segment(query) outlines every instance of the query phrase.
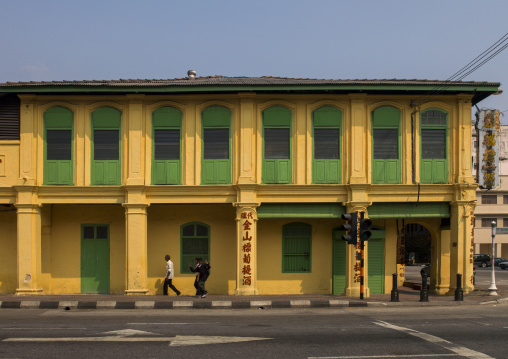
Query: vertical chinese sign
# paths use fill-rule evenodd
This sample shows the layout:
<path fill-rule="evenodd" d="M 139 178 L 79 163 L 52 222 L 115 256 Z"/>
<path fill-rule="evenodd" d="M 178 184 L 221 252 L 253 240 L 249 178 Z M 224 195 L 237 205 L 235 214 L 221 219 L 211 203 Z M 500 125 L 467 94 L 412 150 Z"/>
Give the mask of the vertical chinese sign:
<path fill-rule="evenodd" d="M 249 208 L 241 208 L 239 214 L 238 235 L 239 245 L 238 249 L 239 274 L 237 288 L 237 294 L 256 294 L 255 281 L 255 269 L 256 225 L 256 219 L 255 211 Z"/>
<path fill-rule="evenodd" d="M 492 189 L 497 187 L 499 183 L 498 173 L 499 161 L 499 143 L 500 119 L 499 121 L 500 112 L 496 110 L 481 110 L 476 115 L 477 119 L 478 155 L 477 157 L 479 162 L 477 174 L 480 187 L 488 189 Z"/>

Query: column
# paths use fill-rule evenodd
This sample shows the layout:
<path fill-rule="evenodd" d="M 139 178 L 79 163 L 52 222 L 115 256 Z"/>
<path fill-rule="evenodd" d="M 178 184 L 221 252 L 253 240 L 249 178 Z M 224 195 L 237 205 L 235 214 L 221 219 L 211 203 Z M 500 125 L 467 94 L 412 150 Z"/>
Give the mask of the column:
<path fill-rule="evenodd" d="M 435 294 L 444 295 L 449 291 L 450 287 L 450 275 L 449 277 L 450 266 L 451 234 L 451 229 L 441 229 L 440 234 L 440 241 L 438 241 L 438 252 L 436 257 L 438 257 L 437 276 L 437 281 L 435 287 L 433 291 Z"/>
<path fill-rule="evenodd" d="M 42 260 L 41 247 L 41 218 L 40 207 L 37 203 L 37 199 L 36 188 L 32 186 L 20 186 L 15 188 L 18 192 L 17 202 L 15 206 L 17 209 L 17 271 L 18 283 L 16 291 L 16 295 L 35 295 L 42 294 L 41 282 L 41 264 Z"/>
<path fill-rule="evenodd" d="M 360 276 L 361 260 L 360 262 L 361 246 L 358 242 L 356 246 L 347 244 L 346 261 L 346 284 L 345 295 L 347 296 L 360 297 Z M 351 202 L 342 204 L 346 207 L 347 213 L 359 212 L 367 212 L 367 206 L 372 203 L 363 203 Z M 364 272 L 364 297 L 369 297 L 368 280 L 367 281 L 368 274 L 367 262 L 368 246 L 368 242 L 366 242 L 364 253 L 364 261 L 365 265 Z M 365 213 L 365 218 L 368 218 L 368 214 Z M 357 227 L 359 230 L 359 222 Z"/>
<path fill-rule="evenodd" d="M 143 160 L 144 148 L 144 140 L 143 131 L 144 127 L 143 122 L 143 100 L 145 95 L 135 94 L 137 95 L 126 95 L 129 100 L 128 111 L 128 162 L 127 160 L 128 170 L 126 184 L 129 185 L 140 185 L 144 184 Z"/>
<path fill-rule="evenodd" d="M 462 284 L 464 293 L 468 293 L 474 290 L 473 281 L 473 266 L 474 244 L 474 212 L 475 202 L 458 201 L 451 204 L 451 237 L 450 260 L 450 289 L 447 295 L 454 295 L 456 287 L 457 274 L 462 274 Z"/>
<path fill-rule="evenodd" d="M 125 207 L 126 221 L 126 287 L 125 294 L 130 295 L 148 294 L 147 283 L 147 210 L 148 204 L 144 200 L 143 186 L 129 186 L 127 189 L 127 203 L 122 205 Z"/>
<path fill-rule="evenodd" d="M 456 173 L 455 183 L 464 183 L 473 184 L 475 181 L 472 175 L 472 122 L 471 103 L 470 96 L 463 95 L 459 95 L 457 100 L 458 114 L 458 121 L 456 125 L 457 130 L 453 132 L 457 138 L 458 149 L 456 159 L 457 162 L 454 166 L 455 170 L 451 173 Z"/>
<path fill-rule="evenodd" d="M 258 293 L 257 286 L 257 213 L 256 208 L 259 204 L 236 203 L 237 241 L 237 276 L 235 295 L 255 295 Z"/>

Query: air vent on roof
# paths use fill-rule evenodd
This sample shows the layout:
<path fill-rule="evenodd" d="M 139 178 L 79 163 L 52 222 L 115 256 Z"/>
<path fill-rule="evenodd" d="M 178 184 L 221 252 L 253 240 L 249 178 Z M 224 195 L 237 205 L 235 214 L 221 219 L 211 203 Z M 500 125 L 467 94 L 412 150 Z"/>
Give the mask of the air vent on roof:
<path fill-rule="evenodd" d="M 188 77 L 192 79 L 196 77 L 196 71 L 194 70 L 189 70 L 187 73 Z"/>

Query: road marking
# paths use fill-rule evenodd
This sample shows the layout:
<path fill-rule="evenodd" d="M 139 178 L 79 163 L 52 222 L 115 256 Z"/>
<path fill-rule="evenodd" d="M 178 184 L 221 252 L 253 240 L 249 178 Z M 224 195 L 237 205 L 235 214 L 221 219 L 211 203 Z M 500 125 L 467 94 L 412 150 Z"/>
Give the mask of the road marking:
<path fill-rule="evenodd" d="M 145 331 L 130 329 L 123 329 L 125 330 L 120 330 L 104 332 L 104 334 L 111 334 L 119 336 L 123 336 L 142 335 L 161 335 L 150 332 Z"/>
<path fill-rule="evenodd" d="M 460 356 L 457 354 L 414 354 L 410 355 L 385 355 L 363 356 L 348 356 L 326 357 L 310 357 L 307 359 L 366 359 L 373 358 L 371 359 L 386 358 L 410 358 L 433 357 L 437 357 Z"/>
<path fill-rule="evenodd" d="M 495 359 L 483 353 L 472 350 L 458 345 L 441 338 L 428 334 L 411 329 L 394 325 L 383 321 L 377 321 L 379 322 L 374 322 L 374 324 L 387 328 L 399 331 L 420 338 L 424 340 L 441 346 L 444 348 L 464 357 L 468 358 L 477 359 Z"/>
<path fill-rule="evenodd" d="M 115 336 L 93 337 L 74 337 L 52 338 L 7 338 L 1 341 L 4 342 L 144 342 L 170 342 L 169 346 L 205 345 L 203 344 L 219 344 L 240 342 L 266 340 L 273 339 L 271 338 L 247 337 L 232 337 L 210 336 L 179 336 L 162 338 L 164 337 L 136 337 L 120 335 Z"/>
<path fill-rule="evenodd" d="M 0 329 L 9 330 L 85 330 L 88 328 L 0 328 Z"/>
<path fill-rule="evenodd" d="M 127 323 L 127 325 L 189 325 L 193 323 L 191 323 Z"/>

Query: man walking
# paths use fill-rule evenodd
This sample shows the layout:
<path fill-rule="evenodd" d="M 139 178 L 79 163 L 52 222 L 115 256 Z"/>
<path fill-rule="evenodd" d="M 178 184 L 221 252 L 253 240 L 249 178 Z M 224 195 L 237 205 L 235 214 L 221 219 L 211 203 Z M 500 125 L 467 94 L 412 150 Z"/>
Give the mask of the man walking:
<path fill-rule="evenodd" d="M 165 258 L 166 262 L 166 274 L 163 287 L 163 295 L 168 295 L 168 287 L 172 289 L 176 294 L 177 296 L 181 294 L 181 293 L 172 283 L 172 281 L 174 277 L 174 267 L 173 263 L 170 259 L 170 255 L 166 255 Z"/>
<path fill-rule="evenodd" d="M 192 266 L 190 267 L 191 271 L 196 272 L 198 272 L 197 283 L 197 295 L 201 295 L 202 299 L 206 297 L 208 293 L 205 288 L 205 283 L 209 276 L 209 270 L 211 267 L 207 260 L 204 264 L 201 257 L 200 259 L 199 257 L 199 262 L 195 269 L 192 268 Z"/>

